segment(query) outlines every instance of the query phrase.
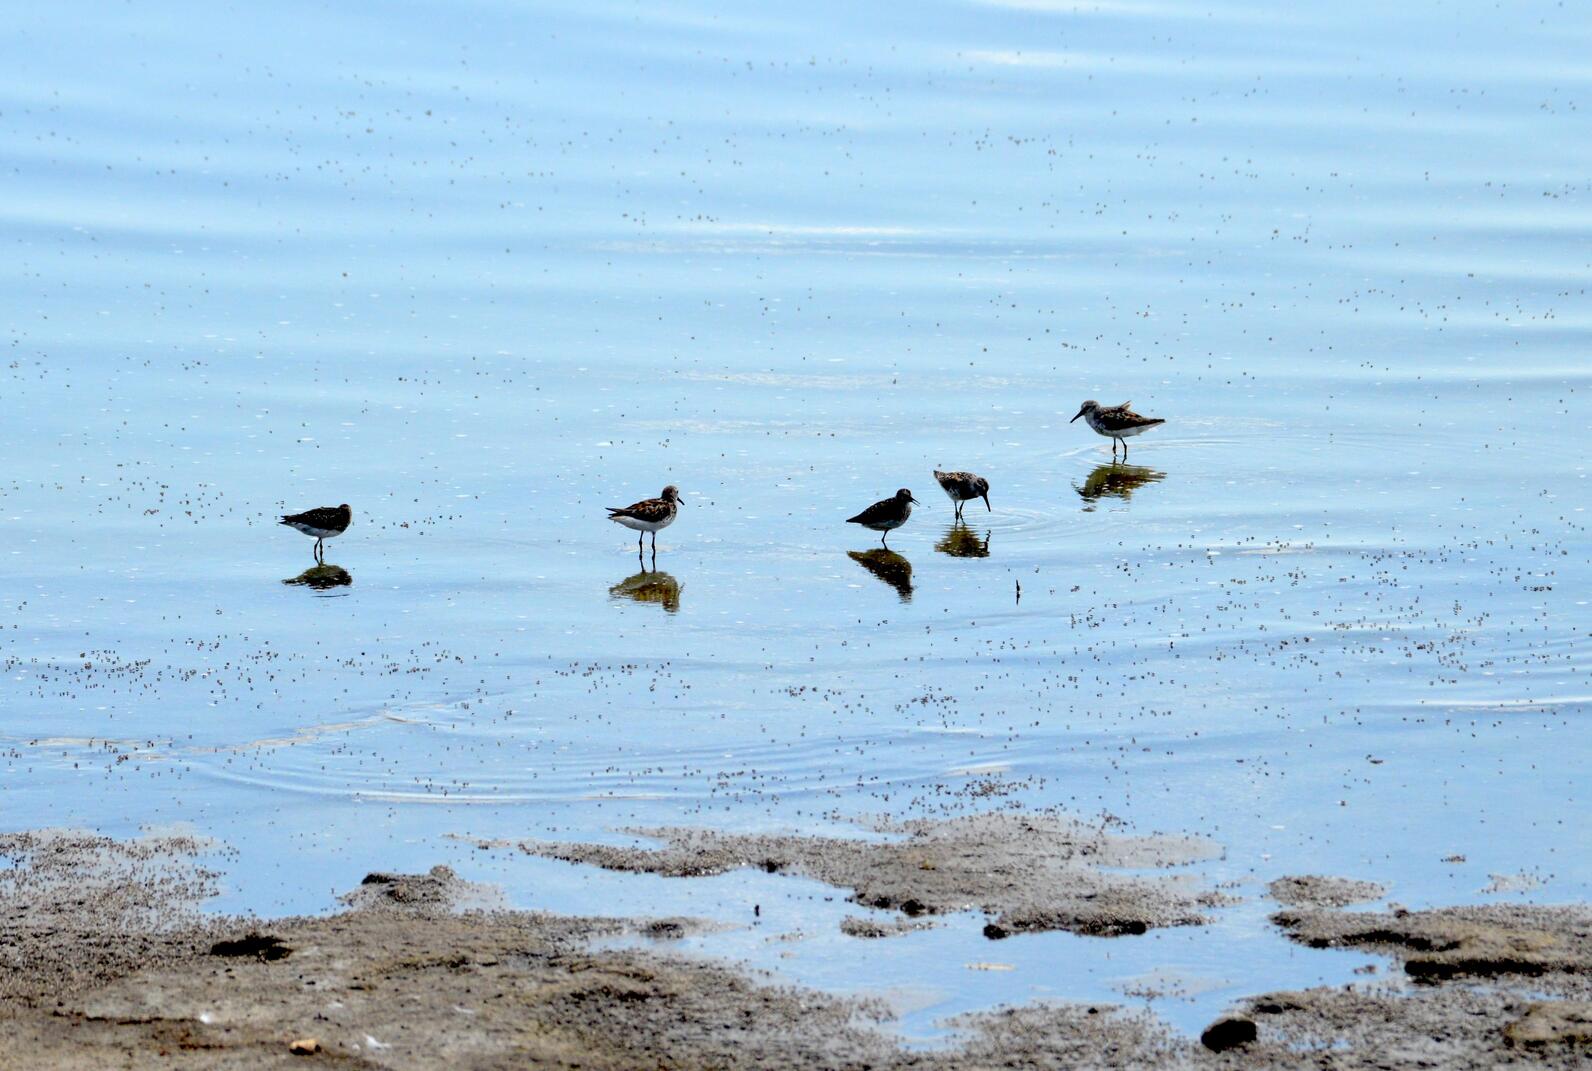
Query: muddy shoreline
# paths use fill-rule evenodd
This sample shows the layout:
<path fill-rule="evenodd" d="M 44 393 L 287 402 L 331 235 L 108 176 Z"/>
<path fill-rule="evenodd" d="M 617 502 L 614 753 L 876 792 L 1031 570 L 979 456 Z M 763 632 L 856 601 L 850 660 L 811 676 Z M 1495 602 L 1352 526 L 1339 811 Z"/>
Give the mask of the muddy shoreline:
<path fill-rule="evenodd" d="M 1179 1035 L 1148 1013 L 1097 1004 L 1042 1003 L 958 1017 L 952 1044 L 934 1051 L 906 1051 L 892 1035 L 886 1006 L 781 984 L 771 977 L 672 952 L 671 942 L 710 924 L 690 919 L 583 918 L 503 909 L 494 890 L 463 881 L 445 866 L 422 874 L 371 874 L 326 917 L 228 920 L 201 913 L 217 875 L 196 862 L 207 847 L 188 837 L 119 842 L 84 834 L 42 832 L 0 838 L 0 1068 L 513 1067 L 622 1068 L 1164 1068 L 1580 1067 L 1592 1056 L 1592 912 L 1583 905 L 1360 911 L 1322 905 L 1374 895 L 1374 885 L 1316 876 L 1280 879 L 1273 923 L 1304 948 L 1353 947 L 1387 957 L 1389 969 L 1368 985 L 1258 994 L 1239 1003 L 1199 1039 Z M 871 941 L 920 924 L 969 895 L 997 920 L 1046 889 L 1070 905 L 1102 879 L 1078 854 L 1143 866 L 1147 851 L 1169 866 L 1207 851 L 1201 845 L 1156 838 L 1111 838 L 1053 815 L 898 826 L 899 839 L 822 845 L 813 838 L 736 838 L 675 830 L 659 849 L 615 849 L 607 864 L 724 867 L 782 858 L 871 904 L 877 888 L 909 893 L 921 910 L 890 894 L 903 925 L 856 924 L 860 965 Z M 1071 843 L 1066 865 L 1030 885 L 997 867 L 974 879 L 993 859 L 1014 851 L 1025 867 Z M 593 947 L 594 937 L 645 937 L 622 948 Z"/>

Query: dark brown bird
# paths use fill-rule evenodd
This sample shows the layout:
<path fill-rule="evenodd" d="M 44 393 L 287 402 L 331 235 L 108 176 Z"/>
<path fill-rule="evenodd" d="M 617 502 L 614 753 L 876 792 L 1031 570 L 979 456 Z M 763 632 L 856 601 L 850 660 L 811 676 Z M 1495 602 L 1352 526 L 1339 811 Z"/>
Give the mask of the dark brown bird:
<path fill-rule="evenodd" d="M 642 542 L 647 532 L 651 532 L 654 558 L 656 554 L 656 532 L 672 524 L 676 518 L 680 504 L 679 490 L 673 484 L 665 487 L 658 498 L 644 500 L 622 508 L 608 507 L 609 520 L 638 532 L 638 557 L 642 550 Z"/>
<path fill-rule="evenodd" d="M 1085 417 L 1088 424 L 1096 433 L 1113 439 L 1113 457 L 1116 457 L 1116 444 L 1121 442 L 1124 460 L 1127 455 L 1126 438 L 1140 434 L 1149 428 L 1165 423 L 1165 419 L 1145 417 L 1132 411 L 1128 401 L 1114 407 L 1102 407 L 1097 401 L 1089 400 L 1083 403 L 1078 412 L 1068 423 L 1074 422 L 1080 417 Z"/>
<path fill-rule="evenodd" d="M 992 510 L 988 498 L 989 482 L 984 478 L 972 473 L 961 471 L 944 472 L 934 469 L 935 478 L 946 494 L 953 501 L 956 518 L 960 519 L 962 515 L 963 503 L 980 497 L 985 501 L 987 510 Z"/>
<path fill-rule="evenodd" d="M 913 504 L 919 504 L 908 489 L 902 488 L 892 497 L 875 503 L 846 521 L 883 533 L 880 540 L 885 547 L 888 532 L 902 526 L 910 516 Z"/>
<path fill-rule="evenodd" d="M 322 560 L 324 540 L 339 536 L 347 530 L 352 520 L 351 508 L 347 503 L 334 507 L 320 507 L 296 514 L 282 516 L 279 522 L 316 539 L 313 552 L 317 560 Z"/>

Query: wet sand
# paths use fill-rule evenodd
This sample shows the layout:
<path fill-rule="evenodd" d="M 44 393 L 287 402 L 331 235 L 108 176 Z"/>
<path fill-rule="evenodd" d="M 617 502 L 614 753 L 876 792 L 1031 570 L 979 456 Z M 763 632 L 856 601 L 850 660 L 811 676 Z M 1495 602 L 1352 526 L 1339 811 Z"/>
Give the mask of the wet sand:
<path fill-rule="evenodd" d="M 87 835 L 44 833 L 0 837 L 0 851 L 13 865 L 1 871 L 0 1068 L 248 1068 L 282 1066 L 392 1067 L 774 1068 L 1577 1067 L 1592 1053 L 1592 913 L 1584 907 L 1495 906 L 1414 912 L 1288 908 L 1274 921 L 1305 947 L 1357 947 L 1388 956 L 1404 968 L 1363 986 L 1256 995 L 1197 1040 L 1174 1033 L 1148 1013 L 1098 1005 L 1047 1003 L 960 1017 L 952 1044 L 933 1051 L 905 1051 L 890 1034 L 890 1012 L 881 1004 L 776 984 L 768 977 L 670 952 L 670 941 L 705 925 L 692 920 L 586 918 L 497 909 L 494 890 L 463 881 L 445 866 L 423 874 L 371 874 L 328 918 L 212 919 L 199 912 L 217 877 L 194 861 L 206 845 L 182 836 L 121 843 Z M 843 874 L 865 890 L 897 873 L 903 844 L 947 850 L 972 828 L 963 822 L 910 826 L 904 843 L 861 842 L 844 857 L 862 871 L 877 859 L 880 875 Z M 1010 850 L 1026 822 L 1028 838 L 1068 836 L 1064 819 L 978 823 L 991 851 Z M 911 887 L 920 895 L 951 887 L 996 904 L 1010 877 L 993 873 L 988 889 L 977 886 L 971 866 Z M 650 937 L 641 947 L 593 948 L 593 937 Z M 699 832 L 702 843 L 727 851 L 731 840 Z M 676 830 L 668 853 L 695 842 Z M 1110 849 L 1135 859 L 1143 844 Z"/>
<path fill-rule="evenodd" d="M 791 835 L 738 835 L 691 828 L 636 829 L 633 833 L 663 841 L 663 848 L 633 848 L 591 843 L 519 842 L 517 847 L 532 854 L 616 870 L 682 877 L 711 875 L 748 867 L 809 877 L 849 890 L 855 903 L 879 909 L 894 909 L 909 917 L 977 909 L 990 915 L 985 936 L 1000 938 L 1024 931 L 1058 930 L 1100 936 L 1144 933 L 1154 927 L 1202 924 L 1204 909 L 1221 906 L 1227 898 L 1185 875 L 1146 877 L 1117 869 L 1172 869 L 1220 856 L 1218 845 L 1193 837 L 1120 835 L 1049 812 L 1000 812 L 949 820 L 875 824 L 872 832 L 893 835 L 889 841 Z"/>

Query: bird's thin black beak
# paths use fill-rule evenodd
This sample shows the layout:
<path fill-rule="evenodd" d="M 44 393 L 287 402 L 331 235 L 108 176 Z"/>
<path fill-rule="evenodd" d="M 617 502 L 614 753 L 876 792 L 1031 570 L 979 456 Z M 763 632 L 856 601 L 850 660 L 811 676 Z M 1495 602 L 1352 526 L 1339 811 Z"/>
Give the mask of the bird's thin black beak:
<path fill-rule="evenodd" d="M 913 503 L 919 505 L 923 504 L 914 498 L 909 497 L 909 501 Z"/>
<path fill-rule="evenodd" d="M 986 504 L 987 511 L 992 511 L 987 494 L 982 496 L 981 496 Z"/>
<path fill-rule="evenodd" d="M 1080 409 L 1078 413 L 1074 417 L 1069 420 L 1069 423 L 1074 422 L 1083 415 L 1084 411 L 1083 409 Z"/>

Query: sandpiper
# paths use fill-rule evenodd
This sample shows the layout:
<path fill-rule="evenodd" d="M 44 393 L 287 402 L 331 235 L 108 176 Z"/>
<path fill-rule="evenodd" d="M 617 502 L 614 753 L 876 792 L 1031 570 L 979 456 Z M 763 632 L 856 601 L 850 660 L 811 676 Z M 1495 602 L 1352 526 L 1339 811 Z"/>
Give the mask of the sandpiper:
<path fill-rule="evenodd" d="M 349 505 L 345 503 L 335 507 L 320 507 L 296 514 L 282 516 L 280 522 L 316 539 L 313 552 L 317 560 L 322 560 L 324 540 L 337 537 L 345 532 L 351 524 L 352 515 Z"/>
<path fill-rule="evenodd" d="M 1069 422 L 1085 417 L 1089 425 L 1096 433 L 1113 439 L 1113 457 L 1116 457 L 1116 444 L 1121 442 L 1124 460 L 1127 455 L 1126 438 L 1137 435 L 1150 428 L 1166 422 L 1161 418 L 1147 418 L 1130 410 L 1131 401 L 1114 407 L 1103 407 L 1093 399 L 1082 403 L 1079 411 Z"/>
<path fill-rule="evenodd" d="M 985 502 L 987 510 L 991 510 L 988 496 L 989 484 L 986 479 L 972 473 L 961 471 L 943 472 L 935 469 L 933 475 L 946 494 L 953 501 L 956 519 L 962 518 L 963 503 L 981 497 Z"/>
<path fill-rule="evenodd" d="M 913 504 L 919 504 L 908 489 L 902 488 L 892 497 L 875 503 L 851 518 L 847 518 L 847 523 L 855 523 L 882 533 L 881 542 L 885 547 L 888 532 L 902 526 L 910 516 Z"/>
<path fill-rule="evenodd" d="M 609 519 L 627 528 L 638 531 L 638 556 L 641 555 L 645 533 L 652 532 L 652 554 L 656 557 L 656 532 L 670 525 L 676 519 L 680 504 L 679 491 L 673 484 L 665 487 L 658 498 L 644 500 L 623 508 L 608 507 Z"/>

